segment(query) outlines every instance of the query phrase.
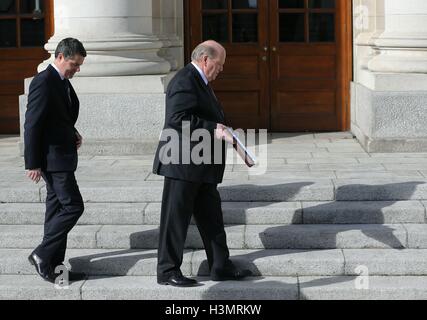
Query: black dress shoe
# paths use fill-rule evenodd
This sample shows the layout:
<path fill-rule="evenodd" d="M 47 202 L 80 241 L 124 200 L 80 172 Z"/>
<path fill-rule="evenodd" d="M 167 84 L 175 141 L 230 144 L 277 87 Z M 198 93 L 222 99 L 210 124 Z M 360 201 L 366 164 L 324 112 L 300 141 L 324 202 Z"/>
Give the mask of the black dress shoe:
<path fill-rule="evenodd" d="M 239 280 L 241 280 L 246 277 L 252 276 L 252 272 L 249 270 L 245 269 L 241 270 L 237 269 L 232 269 L 234 270 L 229 270 L 221 272 L 217 272 L 211 273 L 211 280 L 216 281 Z"/>
<path fill-rule="evenodd" d="M 189 287 L 197 285 L 197 281 L 196 280 L 185 277 L 180 273 L 175 273 L 164 279 L 162 279 L 158 278 L 157 283 L 163 285 L 170 285 L 180 287 Z"/>
<path fill-rule="evenodd" d="M 53 283 L 55 282 L 55 278 L 51 271 L 50 267 L 46 264 L 43 261 L 38 255 L 33 252 L 28 258 L 29 262 L 35 267 L 37 274 L 41 277 L 46 281 Z"/>

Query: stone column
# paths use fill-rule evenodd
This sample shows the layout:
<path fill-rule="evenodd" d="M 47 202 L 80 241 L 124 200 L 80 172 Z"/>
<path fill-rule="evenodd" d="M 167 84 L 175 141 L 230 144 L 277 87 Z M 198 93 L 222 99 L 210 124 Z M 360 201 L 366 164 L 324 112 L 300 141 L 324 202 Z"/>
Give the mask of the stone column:
<path fill-rule="evenodd" d="M 89 1 L 81 0 L 54 0 L 54 13 L 55 33 L 45 46 L 46 50 L 53 54 L 58 43 L 61 39 L 72 36 L 83 42 L 88 54 L 85 64 L 78 75 L 83 77 L 110 76 L 122 76 L 150 74 L 162 74 L 170 72 L 170 64 L 158 55 L 159 51 L 163 48 L 163 44 L 153 31 L 153 19 L 156 14 L 157 1 L 147 0 L 93 0 Z M 44 70 L 47 63 L 43 63 L 38 70 Z"/>
<path fill-rule="evenodd" d="M 426 110 L 427 104 L 427 2 L 422 0 L 413 0 L 409 1 L 401 0 L 359 0 L 354 2 L 355 54 L 355 78 L 352 87 L 352 130 L 368 151 L 427 151 L 427 114 Z"/>
<path fill-rule="evenodd" d="M 381 73 L 405 73 L 410 74 L 423 73 L 427 73 L 427 8 L 426 1 L 416 1 L 412 0 L 411 2 L 403 1 L 386 1 L 384 9 L 385 9 L 384 30 L 380 33 L 372 35 L 370 42 L 374 50 L 372 59 L 370 59 L 367 66 L 370 71 Z"/>
<path fill-rule="evenodd" d="M 183 0 L 158 0 L 158 4 L 160 8 L 159 12 L 160 18 L 157 26 L 159 31 L 157 33 L 160 39 L 163 43 L 163 47 L 160 52 L 159 55 L 168 61 L 171 65 L 172 70 L 176 70 L 183 66 L 184 57 L 183 56 L 183 47 L 182 40 L 184 36 L 183 33 Z"/>
<path fill-rule="evenodd" d="M 88 54 L 80 71 L 71 82 L 76 90 L 80 100 L 80 115 L 76 126 L 83 135 L 85 143 L 80 152 L 82 154 L 138 154 L 153 150 L 158 141 L 164 118 L 165 87 L 177 68 L 182 65 L 183 44 L 175 24 L 181 17 L 178 9 L 182 4 L 182 0 L 64 0 L 54 0 L 54 12 L 55 34 L 44 47 L 52 54 L 50 59 L 39 66 L 39 71 L 44 70 L 53 59 L 54 50 L 61 39 L 68 37 L 78 38 L 84 45 Z M 26 104 L 26 95 L 21 97 L 20 109 L 21 113 L 21 133 Z M 26 94 L 31 80 L 26 79 Z"/>

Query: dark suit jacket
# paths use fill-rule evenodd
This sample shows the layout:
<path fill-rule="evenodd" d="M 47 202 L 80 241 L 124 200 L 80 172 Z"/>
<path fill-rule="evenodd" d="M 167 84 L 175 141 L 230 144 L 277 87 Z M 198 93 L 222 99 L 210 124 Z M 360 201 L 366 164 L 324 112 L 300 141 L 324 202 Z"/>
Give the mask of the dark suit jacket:
<path fill-rule="evenodd" d="M 76 143 L 77 139 L 76 134 L 77 131 L 74 126 L 77 120 L 79 111 L 79 101 L 75 92 L 68 80 L 70 88 L 71 102 L 70 104 L 65 86 L 58 73 L 50 64 L 46 69 L 35 76 L 30 85 L 27 109 L 25 116 L 24 135 L 25 152 L 24 153 L 26 169 L 33 169 L 40 168 L 44 171 L 54 172 L 65 171 L 76 171 L 78 159 Z"/>
<path fill-rule="evenodd" d="M 190 63 L 176 74 L 168 86 L 166 94 L 166 102 L 165 123 L 163 131 L 163 137 L 159 143 L 154 160 L 153 171 L 155 173 L 167 177 L 186 181 L 208 183 L 216 184 L 222 182 L 225 166 L 225 143 L 217 140 L 215 144 L 219 144 L 219 149 L 223 152 L 215 152 L 214 147 L 214 131 L 218 123 L 226 124 L 222 107 L 216 98 L 213 93 L 205 83 L 195 67 Z M 172 145 L 170 140 L 166 141 L 161 141 L 168 135 L 168 129 L 174 129 L 179 140 L 179 163 L 165 164 L 165 159 L 171 157 L 171 152 L 169 155 L 166 147 Z M 210 136 L 210 140 L 206 139 L 203 141 L 209 144 L 202 144 L 206 147 L 210 146 L 210 154 L 206 155 L 203 151 L 202 145 L 198 143 L 204 140 L 191 141 L 188 132 L 191 136 L 196 129 L 206 129 Z M 208 157 L 211 161 L 206 161 L 202 164 L 194 162 L 192 158 L 188 154 L 189 150 L 184 146 L 189 146 L 191 151 L 197 146 L 197 150 L 202 149 L 201 155 Z M 183 128 L 183 120 L 190 124 Z M 187 153 L 187 159 L 183 158 L 183 151 Z"/>

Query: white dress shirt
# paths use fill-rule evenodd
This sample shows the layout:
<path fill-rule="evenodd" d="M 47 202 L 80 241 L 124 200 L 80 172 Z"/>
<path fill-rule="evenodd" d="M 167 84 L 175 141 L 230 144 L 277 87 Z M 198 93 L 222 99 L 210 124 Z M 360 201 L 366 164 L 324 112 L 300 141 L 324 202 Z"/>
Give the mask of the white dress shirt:
<path fill-rule="evenodd" d="M 64 81 L 64 77 L 61 73 L 57 67 L 54 63 L 51 63 L 51 65 L 58 73 L 62 81 L 63 79 Z"/>
<path fill-rule="evenodd" d="M 198 65 L 193 62 L 191 62 L 193 65 L 197 70 L 201 76 L 204 81 L 207 86 L 208 84 L 208 80 L 203 72 Z"/>

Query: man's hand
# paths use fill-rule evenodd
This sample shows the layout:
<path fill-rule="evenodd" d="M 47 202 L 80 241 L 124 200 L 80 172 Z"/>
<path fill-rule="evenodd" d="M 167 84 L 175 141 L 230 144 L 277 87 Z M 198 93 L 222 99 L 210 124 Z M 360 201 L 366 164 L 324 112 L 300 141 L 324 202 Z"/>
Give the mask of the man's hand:
<path fill-rule="evenodd" d="M 77 132 L 75 132 L 76 134 L 77 139 L 76 141 L 77 149 L 79 149 L 81 147 L 83 140 L 82 136 Z"/>
<path fill-rule="evenodd" d="M 34 182 L 37 184 L 40 181 L 41 177 L 41 169 L 35 169 L 31 170 L 28 170 L 26 175 Z"/>
<path fill-rule="evenodd" d="M 228 132 L 227 127 L 222 124 L 219 124 L 218 122 L 217 127 L 215 130 L 215 135 L 216 139 L 223 140 L 231 144 L 233 144 L 233 137 L 229 131 Z"/>

